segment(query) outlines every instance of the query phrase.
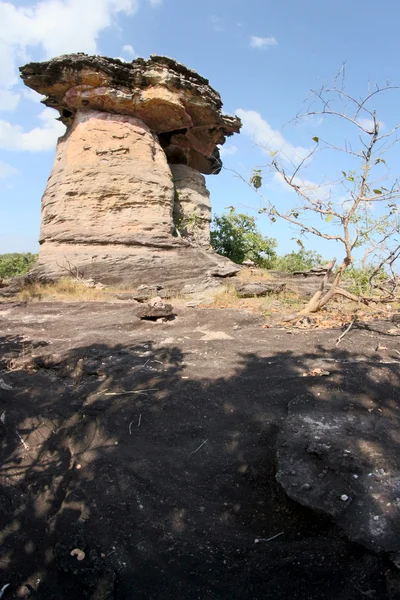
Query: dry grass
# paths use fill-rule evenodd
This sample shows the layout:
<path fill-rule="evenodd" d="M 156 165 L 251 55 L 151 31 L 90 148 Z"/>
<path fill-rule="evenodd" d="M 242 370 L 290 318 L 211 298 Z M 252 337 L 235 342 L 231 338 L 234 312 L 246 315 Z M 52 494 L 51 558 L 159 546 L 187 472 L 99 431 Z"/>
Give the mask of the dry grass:
<path fill-rule="evenodd" d="M 106 291 L 87 287 L 81 282 L 66 278 L 53 283 L 46 284 L 38 283 L 33 283 L 29 284 L 17 294 L 17 299 L 21 301 L 28 302 L 55 301 L 64 302 L 81 302 L 111 301 L 110 295 Z"/>
<path fill-rule="evenodd" d="M 232 285 L 226 285 L 221 290 L 216 292 L 214 296 L 214 301 L 210 306 L 221 308 L 226 308 L 234 306 L 237 306 L 240 301 L 239 296 L 238 298 L 236 287 Z"/>
<path fill-rule="evenodd" d="M 256 313 L 269 317 L 275 314 L 286 314 L 289 308 L 292 312 L 300 309 L 304 306 L 304 301 L 296 294 L 292 292 L 283 292 L 277 295 L 273 294 L 268 294 L 262 297 L 244 298 L 239 298 L 235 285 L 227 285 L 220 291 L 215 294 L 213 303 L 207 306 L 218 308 L 233 308 L 245 310 L 249 312 Z"/>
<path fill-rule="evenodd" d="M 264 280 L 272 281 L 273 277 L 269 271 L 265 269 L 251 268 L 242 268 L 238 274 L 236 275 L 236 279 L 244 283 L 255 281 Z"/>

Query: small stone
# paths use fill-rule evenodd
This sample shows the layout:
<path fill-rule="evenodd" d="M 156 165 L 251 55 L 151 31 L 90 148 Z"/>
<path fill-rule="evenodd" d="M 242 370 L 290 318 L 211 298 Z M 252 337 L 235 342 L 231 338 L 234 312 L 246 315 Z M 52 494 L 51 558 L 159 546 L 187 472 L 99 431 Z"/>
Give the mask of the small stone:
<path fill-rule="evenodd" d="M 349 497 L 345 494 L 343 494 L 340 496 L 340 500 L 344 502 L 348 501 Z"/>
<path fill-rule="evenodd" d="M 353 474 L 353 478 L 356 479 L 360 478 L 359 477 L 357 474 Z"/>
<path fill-rule="evenodd" d="M 379 520 L 379 516 L 377 515 L 373 517 L 374 522 L 375 521 L 378 521 Z"/>
<path fill-rule="evenodd" d="M 81 469 L 81 464 L 77 464 L 76 467 L 76 469 L 79 469 L 77 470 Z"/>
<path fill-rule="evenodd" d="M 158 299 L 154 299 L 146 304 L 139 305 L 139 307 L 135 314 L 140 319 L 144 319 L 155 320 L 166 317 L 168 318 L 173 315 L 173 310 L 172 305 L 164 303 L 163 301 L 159 302 Z M 153 301 L 153 305 L 149 303 Z"/>
<path fill-rule="evenodd" d="M 28 598 L 31 594 L 30 590 L 29 589 L 26 585 L 21 585 L 16 591 L 16 597 L 19 598 Z"/>

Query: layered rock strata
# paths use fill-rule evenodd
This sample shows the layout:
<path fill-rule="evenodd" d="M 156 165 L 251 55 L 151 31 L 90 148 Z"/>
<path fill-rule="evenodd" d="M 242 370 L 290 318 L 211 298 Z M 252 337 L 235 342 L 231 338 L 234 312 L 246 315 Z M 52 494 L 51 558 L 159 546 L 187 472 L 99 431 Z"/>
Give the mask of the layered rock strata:
<path fill-rule="evenodd" d="M 202 278 L 207 272 L 220 266 L 225 260 L 210 252 L 209 237 L 211 206 L 203 174 L 218 173 L 222 165 L 217 147 L 229 136 L 240 130 L 240 120 L 221 113 L 222 104 L 219 94 L 212 89 L 207 80 L 171 59 L 154 56 L 147 61 L 140 59 L 127 63 L 114 59 L 77 54 L 64 56 L 42 63 L 31 63 L 21 68 L 21 76 L 25 84 L 45 96 L 43 103 L 56 109 L 67 128 L 65 135 L 59 139 L 54 167 L 43 195 L 39 261 L 35 271 L 39 277 L 53 279 L 66 274 L 69 269 L 108 283 L 144 284 L 166 282 L 174 284 Z"/>
<path fill-rule="evenodd" d="M 210 244 L 210 234 L 211 208 L 210 195 L 206 187 L 205 177 L 194 169 L 182 164 L 172 164 L 171 169 L 173 178 L 175 195 L 173 217 L 176 231 L 181 235 L 190 240 L 198 246 L 208 250 Z"/>

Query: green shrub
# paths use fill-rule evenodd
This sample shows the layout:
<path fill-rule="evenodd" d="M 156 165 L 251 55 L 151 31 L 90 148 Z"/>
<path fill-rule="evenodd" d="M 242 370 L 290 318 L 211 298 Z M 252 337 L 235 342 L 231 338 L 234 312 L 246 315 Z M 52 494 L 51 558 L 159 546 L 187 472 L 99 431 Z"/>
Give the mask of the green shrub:
<path fill-rule="evenodd" d="M 28 272 L 36 261 L 38 255 L 30 253 L 10 253 L 0 255 L 0 278 L 6 278 L 24 274 Z"/>
<path fill-rule="evenodd" d="M 282 256 L 276 258 L 273 264 L 273 269 L 285 272 L 305 271 L 325 263 L 322 258 L 316 251 L 301 249 L 297 252 L 293 251 Z"/>
<path fill-rule="evenodd" d="M 352 265 L 346 269 L 343 275 L 343 280 L 347 281 L 349 291 L 355 294 L 362 294 L 369 293 L 369 279 L 376 267 L 372 265 L 366 266 L 364 268 Z M 375 278 L 375 283 L 383 282 L 388 277 L 382 268 Z"/>
<path fill-rule="evenodd" d="M 270 268 L 276 258 L 275 248 L 277 244 L 275 239 L 264 236 L 258 229 L 256 223 L 255 218 L 243 213 L 238 213 L 232 208 L 229 212 L 219 216 L 215 216 L 212 223 L 211 236 L 211 244 L 217 253 L 230 259 L 237 264 L 241 264 L 245 260 L 251 259 L 259 267 L 266 268 Z"/>

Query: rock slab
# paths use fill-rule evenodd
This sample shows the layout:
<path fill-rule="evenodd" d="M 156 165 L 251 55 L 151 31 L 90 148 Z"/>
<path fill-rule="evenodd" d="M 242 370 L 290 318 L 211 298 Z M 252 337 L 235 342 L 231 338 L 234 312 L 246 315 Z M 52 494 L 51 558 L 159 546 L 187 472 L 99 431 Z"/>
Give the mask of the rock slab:
<path fill-rule="evenodd" d="M 284 283 L 279 283 L 265 282 L 259 281 L 261 282 L 252 282 L 241 284 L 236 285 L 237 294 L 241 298 L 261 297 L 270 294 L 277 294 L 282 293 L 286 286 Z"/>
<path fill-rule="evenodd" d="M 360 543 L 377 552 L 400 553 L 400 463 L 398 450 L 400 441 L 400 417 L 397 410 L 393 409 L 389 418 L 382 415 L 382 411 L 351 403 L 346 399 L 335 398 L 324 400 L 307 396 L 300 396 L 290 402 L 288 417 L 279 440 L 277 480 L 281 483 L 289 497 L 307 507 L 328 515 L 342 528 L 351 540 Z"/>

